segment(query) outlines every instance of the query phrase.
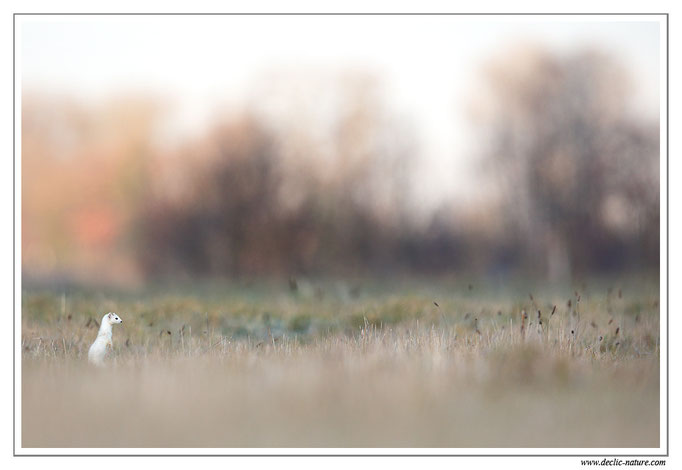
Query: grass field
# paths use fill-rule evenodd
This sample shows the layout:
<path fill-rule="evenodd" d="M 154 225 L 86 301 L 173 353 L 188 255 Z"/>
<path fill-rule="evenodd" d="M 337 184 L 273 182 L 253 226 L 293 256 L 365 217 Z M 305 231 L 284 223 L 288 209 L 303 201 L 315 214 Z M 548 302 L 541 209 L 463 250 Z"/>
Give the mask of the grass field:
<path fill-rule="evenodd" d="M 22 367 L 21 438 L 23 447 L 627 447 L 659 447 L 659 296 L 657 279 L 599 280 L 562 286 L 539 283 L 514 285 L 443 279 L 434 281 L 398 280 L 391 282 L 340 281 L 240 282 L 149 288 L 143 291 L 25 289 L 22 299 Z M 105 312 L 116 311 L 125 322 L 114 327 L 114 349 L 110 367 L 102 370 L 87 366 L 87 350 L 97 333 L 97 323 Z"/>

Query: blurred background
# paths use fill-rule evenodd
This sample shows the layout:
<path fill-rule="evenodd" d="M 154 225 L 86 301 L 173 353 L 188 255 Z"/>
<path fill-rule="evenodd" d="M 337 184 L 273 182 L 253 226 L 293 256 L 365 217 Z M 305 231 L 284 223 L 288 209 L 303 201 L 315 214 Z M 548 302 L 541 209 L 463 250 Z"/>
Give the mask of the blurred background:
<path fill-rule="evenodd" d="M 526 20 L 440 16 L 335 16 L 59 17 L 22 17 L 19 22 L 21 89 L 22 281 L 104 283 L 135 286 L 165 280 L 315 276 L 362 276 L 472 274 L 498 279 L 519 275 L 560 281 L 588 275 L 659 271 L 659 190 L 659 31 L 657 22 Z"/>

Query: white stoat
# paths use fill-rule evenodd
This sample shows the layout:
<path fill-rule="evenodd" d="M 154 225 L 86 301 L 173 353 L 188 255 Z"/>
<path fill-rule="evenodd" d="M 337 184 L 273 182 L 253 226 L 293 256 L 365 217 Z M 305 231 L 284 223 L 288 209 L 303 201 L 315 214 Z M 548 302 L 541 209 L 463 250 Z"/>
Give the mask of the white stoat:
<path fill-rule="evenodd" d="M 108 349 L 112 347 L 112 325 L 118 323 L 123 323 L 116 313 L 107 313 L 102 319 L 97 338 L 91 346 L 88 353 L 88 361 L 93 364 L 98 365 L 103 365 Z"/>

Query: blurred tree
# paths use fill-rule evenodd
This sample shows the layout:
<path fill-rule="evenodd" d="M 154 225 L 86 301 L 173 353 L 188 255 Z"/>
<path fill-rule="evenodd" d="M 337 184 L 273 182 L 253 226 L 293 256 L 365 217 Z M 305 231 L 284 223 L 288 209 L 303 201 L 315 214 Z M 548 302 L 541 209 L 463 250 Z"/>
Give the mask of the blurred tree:
<path fill-rule="evenodd" d="M 227 118 L 206 135 L 177 152 L 159 156 L 152 161 L 148 173 L 155 175 L 140 218 L 142 238 L 139 253 L 143 267 L 150 276 L 202 276 L 287 275 L 293 273 L 336 273 L 384 269 L 406 262 L 395 257 L 407 226 L 407 177 L 412 156 L 408 130 L 389 115 L 379 96 L 377 83 L 363 76 L 350 76 L 338 81 L 325 92 L 310 86 L 309 93 L 319 93 L 324 101 L 337 100 L 323 123 L 313 121 L 314 109 L 293 102 L 284 107 L 288 115 L 270 119 L 254 110 Z"/>
<path fill-rule="evenodd" d="M 526 267 L 555 279 L 596 270 L 651 267 L 658 266 L 659 214 L 659 165 L 658 123 L 646 122 L 634 114 L 630 106 L 630 80 L 623 68 L 610 56 L 596 51 L 586 50 L 564 56 L 553 56 L 539 49 L 521 48 L 492 62 L 485 70 L 484 92 L 474 110 L 489 168 L 499 186 L 508 238 L 520 240 Z"/>
<path fill-rule="evenodd" d="M 150 151 L 153 128 L 160 107 L 154 99 L 132 95 L 117 97 L 92 106 L 87 106 L 77 100 L 48 94 L 25 93 L 22 98 L 22 260 L 24 275 L 45 279 L 64 277 L 80 280 L 99 281 L 135 282 L 139 271 L 130 246 L 135 243 L 134 230 L 135 215 L 145 181 L 143 162 Z"/>

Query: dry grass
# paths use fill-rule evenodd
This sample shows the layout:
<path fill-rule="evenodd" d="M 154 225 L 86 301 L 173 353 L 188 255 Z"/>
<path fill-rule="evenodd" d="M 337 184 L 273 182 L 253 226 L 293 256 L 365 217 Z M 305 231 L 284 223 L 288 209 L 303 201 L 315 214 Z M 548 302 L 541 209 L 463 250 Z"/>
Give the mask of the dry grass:
<path fill-rule="evenodd" d="M 90 293 L 51 294 L 34 292 L 23 295 L 22 442 L 25 447 L 593 447 L 657 447 L 659 443 L 659 317 L 656 286 L 608 290 L 597 287 L 562 296 L 560 288 L 521 294 L 521 287 L 505 292 L 448 289 L 447 285 L 410 283 L 411 287 L 362 289 L 334 284 L 288 291 L 271 286 L 170 295 L 163 291 L 95 297 Z M 111 368 L 100 371 L 87 366 L 85 356 L 97 329 L 90 318 L 112 308 L 124 318 L 123 327 L 114 329 L 115 354 Z"/>

